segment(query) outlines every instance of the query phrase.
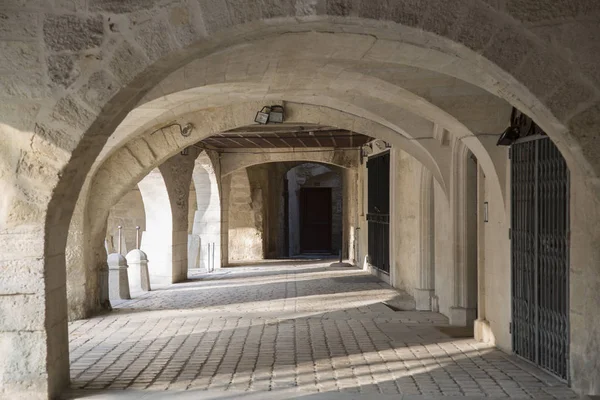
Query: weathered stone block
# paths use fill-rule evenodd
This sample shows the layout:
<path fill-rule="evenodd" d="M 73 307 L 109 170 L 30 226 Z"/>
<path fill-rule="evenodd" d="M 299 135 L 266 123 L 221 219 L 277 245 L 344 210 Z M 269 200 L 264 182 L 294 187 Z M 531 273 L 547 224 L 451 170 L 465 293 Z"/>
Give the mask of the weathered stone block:
<path fill-rule="evenodd" d="M 45 306 L 43 294 L 27 293 L 13 293 L 0 296 L 0 314 L 3 318 L 0 318 L 0 331 L 16 331 L 23 330 L 27 331 L 40 330 L 44 329 L 44 324 L 45 318 L 44 314 Z M 21 279 L 27 279 L 26 276 Z"/>
<path fill-rule="evenodd" d="M 550 109 L 555 117 L 562 121 L 565 121 L 577 110 L 578 106 L 588 104 L 592 102 L 596 96 L 596 90 L 589 84 L 577 79 L 569 79 L 547 99 L 546 104 Z"/>
<path fill-rule="evenodd" d="M 25 40 L 23 39 L 32 39 L 37 37 L 39 26 L 40 15 L 33 12 L 15 12 L 13 11 L 9 12 L 3 11 L 5 12 L 0 11 L 0 37 L 5 38 Z"/>
<path fill-rule="evenodd" d="M 58 120 L 63 121 L 73 127 L 82 128 L 86 128 L 93 122 L 94 115 L 84 107 L 72 96 L 68 96 L 61 99 L 56 105 L 52 116 Z"/>
<path fill-rule="evenodd" d="M 175 47 L 169 34 L 170 29 L 165 22 L 159 20 L 146 23 L 140 27 L 135 36 L 136 40 L 145 51 L 150 60 L 157 60 L 168 55 L 171 49 Z"/>
<path fill-rule="evenodd" d="M 515 18 L 522 21 L 535 22 L 571 18 L 586 15 L 600 10 L 600 3 L 593 0 L 546 0 L 542 1 L 538 0 L 509 0 L 505 2 L 505 8 L 508 13 Z"/>
<path fill-rule="evenodd" d="M 353 0 L 326 0 L 326 14 L 333 16 L 349 16 L 353 10 Z"/>
<path fill-rule="evenodd" d="M 229 27 L 232 24 L 229 11 L 226 2 L 222 1 L 204 0 L 197 0 L 200 7 L 202 19 L 204 23 L 204 27 L 207 32 L 208 33 Z"/>
<path fill-rule="evenodd" d="M 389 11 L 389 19 L 395 22 L 408 26 L 415 27 L 420 24 L 424 16 L 428 3 L 418 0 L 404 0 L 391 3 Z"/>
<path fill-rule="evenodd" d="M 0 68 L 4 70 L 15 71 L 20 71 L 40 68 L 39 67 L 40 63 L 40 48 L 39 44 L 35 42 L 13 41 L 2 41 L 0 44 Z"/>
<path fill-rule="evenodd" d="M 66 88 L 70 86 L 78 77 L 80 73 L 79 67 L 76 63 L 76 57 L 72 55 L 53 55 L 48 58 L 48 73 L 51 81 Z"/>
<path fill-rule="evenodd" d="M 294 2 L 291 0 L 259 0 L 260 6 L 262 11 L 261 16 L 264 18 L 271 18 L 291 16 L 295 16 L 295 11 Z"/>
<path fill-rule="evenodd" d="M 457 34 L 457 40 L 458 42 L 475 51 L 480 51 L 485 48 L 493 36 L 497 29 L 498 24 L 491 10 L 476 3 L 465 12 L 465 16 L 461 24 L 460 30 Z"/>
<path fill-rule="evenodd" d="M 25 392 L 30 393 L 46 393 L 47 384 L 46 379 L 46 336 L 44 331 L 35 331 L 33 332 L 0 332 L 0 352 L 3 356 L 0 359 L 0 397 L 9 399 L 16 398 L 18 394 Z"/>
<path fill-rule="evenodd" d="M 249 2 L 245 0 L 226 0 L 230 14 L 233 24 L 240 24 L 258 20 L 260 19 L 261 13 L 260 7 L 258 1 L 253 1 Z"/>
<path fill-rule="evenodd" d="M 129 0 L 125 1 L 119 0 L 89 0 L 88 4 L 91 11 L 103 11 L 117 14 L 122 13 L 128 13 L 143 10 L 147 10 L 153 8 L 156 4 L 158 0 Z"/>
<path fill-rule="evenodd" d="M 96 72 L 91 75 L 86 83 L 82 87 L 79 92 L 80 97 L 88 104 L 95 109 L 99 110 L 106 105 L 106 103 L 119 91 L 119 84 L 112 75 L 105 71 L 101 70 Z"/>
<path fill-rule="evenodd" d="M 358 12 L 358 17 L 379 20 L 377 19 L 385 20 L 389 20 L 388 14 L 390 5 L 388 0 L 361 0 Z"/>
<path fill-rule="evenodd" d="M 52 51 L 62 51 L 67 50 L 76 52 L 101 46 L 104 34 L 104 30 L 102 17 L 90 17 L 86 18 L 74 15 L 48 15 L 44 21 L 43 30 L 45 43 Z"/>
<path fill-rule="evenodd" d="M 46 83 L 46 77 L 41 70 L 27 70 L 23 72 L 7 74 L 0 74 L 0 92 L 3 97 L 12 97 L 21 99 L 39 99 L 49 97 L 50 93 L 50 89 Z M 11 115 L 3 114 L 3 118 L 10 118 L 15 115 Z"/>
<path fill-rule="evenodd" d="M 112 59 L 109 63 L 110 69 L 119 80 L 124 83 L 128 83 L 136 77 L 139 73 L 143 71 L 148 62 L 147 58 L 136 49 L 132 45 L 125 40 L 115 51 Z"/>
<path fill-rule="evenodd" d="M 533 46 L 532 41 L 528 40 L 520 42 L 532 47 L 527 48 L 527 60 L 519 69 L 514 71 L 513 76 L 521 82 L 536 96 L 540 99 L 545 99 L 567 79 L 571 76 L 572 72 L 567 62 L 561 62 L 561 55 L 554 51 L 540 46 Z"/>
<path fill-rule="evenodd" d="M 424 30 L 427 31 L 432 32 L 444 37 L 455 37 L 455 32 L 459 26 L 464 14 L 466 14 L 468 8 L 465 2 L 447 1 L 436 1 L 432 2 L 428 2 L 428 9 L 422 25 Z"/>

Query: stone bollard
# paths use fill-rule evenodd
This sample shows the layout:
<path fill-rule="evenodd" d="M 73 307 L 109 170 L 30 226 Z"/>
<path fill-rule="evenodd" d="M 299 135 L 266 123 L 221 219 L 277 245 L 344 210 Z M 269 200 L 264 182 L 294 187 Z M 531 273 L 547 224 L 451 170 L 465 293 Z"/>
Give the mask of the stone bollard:
<path fill-rule="evenodd" d="M 128 253 L 126 257 L 128 266 L 129 280 L 131 287 L 133 291 L 151 291 L 149 275 L 147 255 L 142 251 L 138 249 L 135 249 Z"/>
<path fill-rule="evenodd" d="M 110 300 L 126 300 L 131 299 L 129 287 L 128 270 L 127 260 L 120 254 L 114 253 L 109 255 L 108 256 L 109 280 L 109 296 Z"/>

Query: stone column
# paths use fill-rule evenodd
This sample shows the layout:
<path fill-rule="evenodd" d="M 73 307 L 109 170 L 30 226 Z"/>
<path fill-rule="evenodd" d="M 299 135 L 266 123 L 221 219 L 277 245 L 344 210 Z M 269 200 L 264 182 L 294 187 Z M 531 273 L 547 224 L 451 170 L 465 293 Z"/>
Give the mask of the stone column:
<path fill-rule="evenodd" d="M 434 208 L 433 185 L 433 176 L 430 170 L 424 166 L 421 167 L 419 225 L 420 223 L 419 242 L 420 251 L 419 258 L 419 287 L 415 290 L 415 294 L 416 309 L 425 311 L 432 310 L 432 299 L 435 295 L 434 245 Z"/>
<path fill-rule="evenodd" d="M 109 300 L 126 300 L 131 299 L 129 287 L 128 270 L 127 260 L 120 254 L 115 253 L 108 255 L 109 281 Z"/>
<path fill-rule="evenodd" d="M 472 326 L 477 316 L 477 206 L 477 162 L 471 159 L 471 153 L 463 143 L 456 142 L 453 154 L 453 166 L 451 195 L 453 226 L 453 239 L 454 249 L 453 253 L 454 279 L 454 304 L 451 308 L 449 317 L 451 325 L 462 326 Z"/>

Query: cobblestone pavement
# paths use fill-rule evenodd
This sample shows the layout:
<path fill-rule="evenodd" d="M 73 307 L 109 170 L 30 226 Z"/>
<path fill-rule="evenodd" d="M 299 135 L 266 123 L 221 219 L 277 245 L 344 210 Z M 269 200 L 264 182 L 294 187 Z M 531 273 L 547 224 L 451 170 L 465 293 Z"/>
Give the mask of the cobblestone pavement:
<path fill-rule="evenodd" d="M 430 312 L 396 311 L 382 303 L 401 304 L 402 294 L 361 270 L 328 268 L 324 262 L 267 262 L 259 266 L 225 269 L 209 275 L 192 275 L 190 281 L 156 290 L 117 305 L 111 314 L 71 323 L 69 327 L 72 389 L 72 397 L 101 393 L 115 397 L 137 398 L 159 394 L 158 399 L 184 392 L 195 393 L 195 398 L 224 398 L 222 394 L 231 393 L 230 399 L 269 391 L 268 395 L 254 398 L 381 398 L 432 399 L 456 396 L 471 398 L 575 398 L 565 385 L 514 357 L 468 338 L 451 338 L 437 328 L 448 324 L 444 316 Z M 117 392 L 110 389 L 128 389 Z"/>

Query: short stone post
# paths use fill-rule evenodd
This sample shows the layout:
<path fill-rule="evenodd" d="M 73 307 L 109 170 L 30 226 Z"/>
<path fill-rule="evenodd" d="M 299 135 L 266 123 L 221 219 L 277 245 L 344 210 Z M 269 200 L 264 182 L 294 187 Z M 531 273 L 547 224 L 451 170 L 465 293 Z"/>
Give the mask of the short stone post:
<path fill-rule="evenodd" d="M 126 300 L 131 299 L 129 287 L 128 271 L 128 266 L 125 257 L 118 253 L 115 253 L 108 255 L 109 281 L 109 296 L 110 300 Z"/>
<path fill-rule="evenodd" d="M 133 291 L 151 291 L 149 275 L 147 255 L 142 251 L 138 249 L 135 249 L 127 254 L 127 263 L 129 266 L 129 278 L 132 290 Z"/>
<path fill-rule="evenodd" d="M 128 253 L 126 257 L 129 268 L 128 267 L 129 282 L 133 291 L 151 291 L 148 267 L 148 260 L 147 255 L 143 251 L 139 250 L 140 240 L 140 228 L 138 225 L 136 228 L 136 249 L 135 249 Z"/>

